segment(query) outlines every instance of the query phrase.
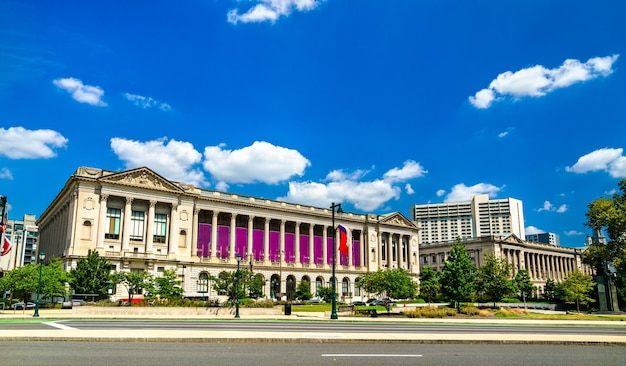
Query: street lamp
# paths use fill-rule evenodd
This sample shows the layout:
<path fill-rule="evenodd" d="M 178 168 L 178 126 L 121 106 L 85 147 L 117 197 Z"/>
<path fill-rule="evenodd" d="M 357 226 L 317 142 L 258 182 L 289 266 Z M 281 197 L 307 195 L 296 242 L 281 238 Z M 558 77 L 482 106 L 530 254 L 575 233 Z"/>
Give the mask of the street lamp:
<path fill-rule="evenodd" d="M 342 214 L 343 212 L 340 202 L 336 204 L 333 202 L 330 207 L 332 212 L 332 247 L 333 251 L 332 256 L 332 275 L 331 279 L 332 291 L 332 298 L 331 319 L 338 319 L 336 297 L 336 277 L 335 273 L 336 261 L 336 251 L 337 253 L 336 244 L 336 238 L 335 215 L 335 209 L 338 214 Z"/>
<path fill-rule="evenodd" d="M 39 317 L 39 301 L 41 290 L 42 271 L 43 261 L 45 258 L 45 253 L 44 251 L 40 251 L 38 258 L 39 258 L 40 266 L 37 295 L 35 306 L 35 311 L 33 315 L 33 317 Z"/>
<path fill-rule="evenodd" d="M 235 295 L 235 301 L 236 311 L 235 318 L 240 318 L 239 309 L 239 293 L 240 273 L 240 262 L 242 258 L 241 254 L 237 254 L 236 258 L 237 260 L 236 284 Z"/>

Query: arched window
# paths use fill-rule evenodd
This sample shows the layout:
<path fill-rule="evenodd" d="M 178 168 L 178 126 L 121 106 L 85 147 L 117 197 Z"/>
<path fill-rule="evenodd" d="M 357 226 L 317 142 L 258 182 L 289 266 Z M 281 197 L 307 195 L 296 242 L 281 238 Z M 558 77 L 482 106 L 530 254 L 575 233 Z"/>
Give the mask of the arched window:
<path fill-rule="evenodd" d="M 344 278 L 342 281 L 342 296 L 350 296 L 349 289 L 349 280 L 348 278 Z"/>
<path fill-rule="evenodd" d="M 200 293 L 205 294 L 209 292 L 209 277 L 208 273 L 204 272 L 203 272 L 199 274 L 199 276 L 197 286 L 197 292 Z"/>

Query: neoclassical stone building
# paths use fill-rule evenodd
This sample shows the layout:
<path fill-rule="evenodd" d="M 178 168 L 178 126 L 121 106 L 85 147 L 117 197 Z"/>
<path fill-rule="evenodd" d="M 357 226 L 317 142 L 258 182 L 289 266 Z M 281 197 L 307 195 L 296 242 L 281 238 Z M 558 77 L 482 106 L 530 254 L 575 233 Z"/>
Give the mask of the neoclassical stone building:
<path fill-rule="evenodd" d="M 330 208 L 321 208 L 202 189 L 186 184 L 169 181 L 146 167 L 118 172 L 80 166 L 38 220 L 40 249 L 46 252 L 46 258 L 61 257 L 67 270 L 75 266 L 78 259 L 87 256 L 88 250 L 95 249 L 121 271 L 147 271 L 156 276 L 165 269 L 174 269 L 181 279 L 185 297 L 213 297 L 218 295 L 210 289 L 209 278 L 225 270 L 234 271 L 238 266 L 237 257 L 241 256 L 240 266 L 251 266 L 255 274 L 261 274 L 265 280 L 264 296 L 292 300 L 297 284 L 304 280 L 310 282 L 312 294 L 321 286 L 328 286 L 332 274 L 333 243 L 332 212 Z M 347 228 L 348 256 L 336 252 L 337 293 L 343 301 L 360 300 L 367 297 L 354 283 L 358 275 L 384 268 L 406 268 L 417 278 L 419 253 L 417 226 L 400 213 L 382 215 L 345 213 L 335 216 L 335 224 Z M 124 286 L 118 286 L 115 293 L 125 297 Z"/>
<path fill-rule="evenodd" d="M 474 265 L 478 267 L 484 265 L 486 254 L 493 254 L 496 258 L 505 259 L 513 268 L 513 277 L 521 269 L 528 270 L 531 280 L 536 287 L 539 296 L 543 295 L 545 284 L 548 278 L 560 283 L 571 271 L 578 270 L 590 276 L 593 272 L 592 268 L 582 263 L 581 258 L 581 249 L 570 248 L 522 240 L 514 234 L 505 236 L 489 236 L 463 239 L 462 241 L 465 245 Z M 442 270 L 454 241 L 443 243 L 437 243 L 421 244 L 419 252 L 420 260 L 420 269 L 426 266 L 430 266 L 437 270 Z"/>

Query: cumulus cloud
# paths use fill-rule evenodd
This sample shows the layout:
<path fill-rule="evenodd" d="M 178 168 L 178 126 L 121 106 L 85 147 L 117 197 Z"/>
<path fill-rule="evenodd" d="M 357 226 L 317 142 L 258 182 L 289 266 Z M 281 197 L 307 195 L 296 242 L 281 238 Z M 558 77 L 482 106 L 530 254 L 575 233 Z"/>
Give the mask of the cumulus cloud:
<path fill-rule="evenodd" d="M 64 148 L 69 140 L 56 131 L 46 129 L 34 130 L 28 130 L 22 127 L 11 127 L 7 129 L 0 128 L 0 154 L 12 159 L 28 159 L 51 158 L 56 156 L 55 148 Z"/>
<path fill-rule="evenodd" d="M 302 155 L 298 151 L 274 145 L 268 142 L 256 141 L 250 146 L 235 150 L 227 150 L 220 146 L 205 146 L 203 168 L 220 182 L 220 187 L 227 188 L 227 183 L 242 183 L 246 184 L 259 182 L 270 184 L 276 184 L 287 180 L 294 176 L 302 176 L 305 170 L 311 163 Z"/>
<path fill-rule="evenodd" d="M 572 59 L 565 60 L 562 65 L 557 68 L 549 69 L 541 65 L 537 65 L 519 70 L 514 72 L 508 71 L 500 74 L 490 83 L 489 87 L 481 90 L 469 98 L 470 103 L 475 107 L 481 109 L 489 108 L 493 102 L 508 97 L 519 99 L 525 97 L 539 97 L 560 88 L 565 88 L 577 83 L 609 75 L 613 72 L 613 65 L 620 55 L 616 54 L 611 56 L 591 58 L 584 63 L 578 60 Z"/>
<path fill-rule="evenodd" d="M 489 184 L 485 183 L 479 183 L 469 187 L 462 183 L 461 183 L 454 186 L 451 191 L 444 200 L 445 203 L 452 202 L 462 202 L 471 201 L 472 197 L 476 195 L 483 194 L 488 194 L 491 199 L 503 188 Z"/>
<path fill-rule="evenodd" d="M 172 140 L 168 141 L 166 137 L 155 140 L 143 142 L 114 137 L 110 140 L 111 148 L 120 160 L 124 161 L 127 169 L 131 169 L 144 166 L 148 167 L 168 179 L 198 186 L 202 186 L 207 185 L 204 175 L 199 169 L 194 169 L 193 165 L 201 162 L 202 154 L 195 149 L 191 143 Z"/>
<path fill-rule="evenodd" d="M 293 11 L 302 12 L 309 11 L 315 8 L 320 4 L 322 0 L 251 0 L 255 5 L 240 14 L 240 8 L 231 9 L 226 16 L 229 23 L 236 24 L 240 22 L 247 23 L 274 22 L 280 18 L 289 16 Z"/>
<path fill-rule="evenodd" d="M 171 106 L 169 104 L 158 101 L 150 97 L 134 94 L 128 93 L 124 93 L 125 98 L 134 103 L 135 105 L 145 109 L 150 108 L 157 108 L 164 111 L 168 111 L 171 110 Z"/>
<path fill-rule="evenodd" d="M 414 189 L 413 189 L 411 184 L 407 183 L 405 186 L 405 190 L 408 195 L 411 195 L 415 193 Z"/>
<path fill-rule="evenodd" d="M 527 226 L 524 231 L 525 233 L 525 235 L 531 235 L 544 233 L 547 231 L 543 230 L 542 230 L 534 226 Z"/>
<path fill-rule="evenodd" d="M 541 208 L 537 209 L 538 212 L 544 211 L 562 213 L 566 212 L 568 208 L 566 204 L 562 204 L 561 206 L 557 207 L 555 206 L 550 202 L 546 200 Z"/>
<path fill-rule="evenodd" d="M 363 171 L 359 170 L 354 173 L 346 173 L 340 170 L 333 171 L 328 174 L 324 182 L 314 182 L 310 181 L 300 182 L 290 182 L 288 195 L 276 199 L 281 200 L 321 207 L 325 207 L 334 202 L 347 202 L 353 204 L 355 208 L 365 211 L 372 211 L 378 209 L 391 199 L 399 199 L 402 189 L 396 183 L 405 182 L 411 179 L 423 176 L 426 172 L 419 163 L 409 160 L 404 162 L 403 167 L 395 167 L 383 174 L 383 178 L 366 181 L 359 181 L 364 175 Z M 413 190 L 409 183 L 405 187 L 408 194 L 412 194 Z"/>
<path fill-rule="evenodd" d="M 8 168 L 4 167 L 5 168 L 0 169 L 0 179 L 2 179 L 13 180 L 13 176 L 11 172 Z"/>
<path fill-rule="evenodd" d="M 576 230 L 571 230 L 567 231 L 564 231 L 564 234 L 567 236 L 575 236 L 584 235 L 584 233 Z"/>
<path fill-rule="evenodd" d="M 585 155 L 579 158 L 577 162 L 572 167 L 568 166 L 565 168 L 567 172 L 570 172 L 582 174 L 595 171 L 603 171 L 608 172 L 613 178 L 626 178 L 626 158 L 623 154 L 623 148 L 601 148 Z"/>
<path fill-rule="evenodd" d="M 101 100 L 104 94 L 104 90 L 97 86 L 85 85 L 81 80 L 69 77 L 71 78 L 62 78 L 53 80 L 53 82 L 57 87 L 66 91 L 71 94 L 73 99 L 79 102 L 89 104 L 95 106 L 106 106 L 107 104 Z"/>

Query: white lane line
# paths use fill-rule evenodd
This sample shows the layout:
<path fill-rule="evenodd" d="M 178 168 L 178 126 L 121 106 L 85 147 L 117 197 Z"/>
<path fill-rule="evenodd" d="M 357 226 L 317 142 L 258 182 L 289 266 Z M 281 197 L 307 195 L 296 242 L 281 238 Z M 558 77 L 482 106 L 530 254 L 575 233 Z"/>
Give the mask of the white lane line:
<path fill-rule="evenodd" d="M 323 354 L 320 356 L 325 357 L 423 357 L 422 355 L 412 354 Z"/>
<path fill-rule="evenodd" d="M 77 328 L 70 327 L 60 323 L 54 322 L 45 322 L 44 324 L 60 329 L 65 330 L 77 330 Z"/>

